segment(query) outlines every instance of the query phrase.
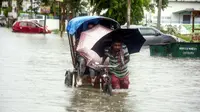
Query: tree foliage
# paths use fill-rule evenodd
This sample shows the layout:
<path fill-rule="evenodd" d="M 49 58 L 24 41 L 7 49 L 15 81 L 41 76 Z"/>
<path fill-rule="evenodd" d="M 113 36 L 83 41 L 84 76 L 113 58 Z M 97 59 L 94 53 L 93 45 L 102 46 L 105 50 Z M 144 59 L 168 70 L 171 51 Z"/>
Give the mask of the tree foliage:
<path fill-rule="evenodd" d="M 88 3 L 86 1 L 80 0 L 65 0 L 67 6 L 67 10 L 72 12 L 73 16 L 77 16 L 75 15 L 78 14 L 82 13 L 82 11 L 86 6 L 87 8 Z"/>
<path fill-rule="evenodd" d="M 20 12 L 18 11 L 23 10 L 22 4 L 23 2 L 23 0 L 17 0 L 17 11 Z"/>
<path fill-rule="evenodd" d="M 122 24 L 126 23 L 127 19 L 127 0 L 90 0 L 90 4 L 93 6 L 94 6 L 93 12 L 95 12 L 99 15 L 102 10 L 106 10 L 107 9 L 106 13 L 104 14 L 103 15 L 114 19 L 118 21 L 121 25 Z M 133 24 L 137 24 L 143 19 L 144 15 L 144 10 L 153 10 L 153 6 L 149 3 L 151 3 L 151 0 L 131 0 L 131 23 Z"/>
<path fill-rule="evenodd" d="M 162 0 L 162 10 L 164 10 L 167 6 L 168 8 L 168 0 Z M 156 3 L 156 7 L 158 7 L 159 1 L 160 0 L 154 0 Z"/>

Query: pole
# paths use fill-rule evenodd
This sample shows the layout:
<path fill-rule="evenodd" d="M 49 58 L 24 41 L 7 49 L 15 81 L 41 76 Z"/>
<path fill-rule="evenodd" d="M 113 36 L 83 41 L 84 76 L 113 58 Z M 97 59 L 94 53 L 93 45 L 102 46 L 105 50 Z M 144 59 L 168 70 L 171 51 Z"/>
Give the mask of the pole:
<path fill-rule="evenodd" d="M 148 25 L 148 18 L 147 17 L 148 15 L 146 13 L 146 25 Z"/>
<path fill-rule="evenodd" d="M 46 30 L 46 13 L 45 16 L 44 25 L 44 29 L 43 33 L 45 34 Z"/>
<path fill-rule="evenodd" d="M 33 16 L 32 12 L 33 8 L 32 7 L 33 5 L 32 0 L 30 0 L 31 4 L 31 17 L 33 20 Z"/>
<path fill-rule="evenodd" d="M 60 18 L 61 16 L 60 25 L 61 27 L 60 32 L 60 36 L 62 39 L 63 35 L 63 25 L 64 13 L 63 15 L 64 9 L 63 4 L 59 6 L 61 6 L 61 14 Z"/>
<path fill-rule="evenodd" d="M 58 1 L 59 5 L 59 31 L 61 31 L 61 3 L 59 2 Z"/>
<path fill-rule="evenodd" d="M 127 0 L 128 5 L 127 10 L 127 28 L 131 27 L 130 26 L 130 16 L 131 4 L 131 0 Z"/>
<path fill-rule="evenodd" d="M 192 33 L 194 33 L 194 28 L 195 30 L 194 26 L 195 22 L 194 24 L 195 18 L 194 12 L 192 12 Z"/>
<path fill-rule="evenodd" d="M 161 17 L 161 12 L 162 4 L 162 0 L 159 0 L 158 11 L 157 24 L 157 28 L 160 30 Z"/>

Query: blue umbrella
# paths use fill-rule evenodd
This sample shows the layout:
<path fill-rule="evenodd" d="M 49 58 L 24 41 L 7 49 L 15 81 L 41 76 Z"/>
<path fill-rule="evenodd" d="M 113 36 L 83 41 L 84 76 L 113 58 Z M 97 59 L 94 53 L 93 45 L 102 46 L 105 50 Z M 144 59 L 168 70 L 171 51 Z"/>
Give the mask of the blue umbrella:
<path fill-rule="evenodd" d="M 94 50 L 100 57 L 104 56 L 104 50 L 106 47 L 110 47 L 112 44 L 113 40 L 117 39 L 119 40 L 127 46 L 128 50 L 128 51 L 130 54 L 139 52 L 141 48 L 146 40 L 145 39 L 141 34 L 138 29 L 117 29 L 115 30 L 114 30 L 103 37 L 98 41 L 97 42 L 92 48 L 92 50 Z"/>

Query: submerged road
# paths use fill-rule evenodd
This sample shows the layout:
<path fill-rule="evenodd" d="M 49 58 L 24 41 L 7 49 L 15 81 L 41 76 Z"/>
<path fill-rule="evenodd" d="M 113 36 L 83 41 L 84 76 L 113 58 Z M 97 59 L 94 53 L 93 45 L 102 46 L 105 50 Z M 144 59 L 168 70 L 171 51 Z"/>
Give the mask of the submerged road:
<path fill-rule="evenodd" d="M 61 38 L 57 35 L 51 34 L 44 35 L 42 34 L 31 34 L 13 33 L 10 29 L 0 28 L 0 112 L 200 112 L 200 59 L 190 59 L 186 58 L 182 59 L 178 59 L 169 57 L 151 57 L 149 54 L 149 50 L 147 47 L 142 49 L 140 53 L 131 55 L 131 61 L 129 64 L 129 70 L 131 71 L 130 80 L 131 82 L 129 90 L 116 91 L 111 97 L 104 94 L 97 89 L 87 88 L 69 88 L 64 85 L 64 78 L 65 71 L 72 68 L 71 60 L 67 38 Z"/>

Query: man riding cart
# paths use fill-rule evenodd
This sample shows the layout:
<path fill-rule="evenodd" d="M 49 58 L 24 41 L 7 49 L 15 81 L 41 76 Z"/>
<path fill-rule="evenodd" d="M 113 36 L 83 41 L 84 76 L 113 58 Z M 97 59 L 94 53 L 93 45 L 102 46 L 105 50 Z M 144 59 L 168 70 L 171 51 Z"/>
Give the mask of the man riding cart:
<path fill-rule="evenodd" d="M 78 86 L 82 85 L 82 83 L 86 82 L 91 84 L 95 86 L 94 84 L 100 85 L 97 87 L 102 87 L 102 89 L 109 88 L 119 89 L 124 88 L 128 88 L 129 82 L 129 73 L 127 69 L 127 65 L 126 65 L 129 61 L 129 54 L 138 52 L 145 41 L 145 40 L 142 36 L 137 29 L 120 29 L 119 23 L 112 19 L 104 17 L 98 16 L 85 16 L 81 17 L 78 17 L 71 20 L 68 24 L 67 29 L 70 48 L 72 60 L 74 68 L 73 72 L 67 71 L 66 76 L 65 83 L 70 86 Z M 107 74 L 105 79 L 102 74 Z M 107 61 L 104 60 L 108 57 Z"/>

